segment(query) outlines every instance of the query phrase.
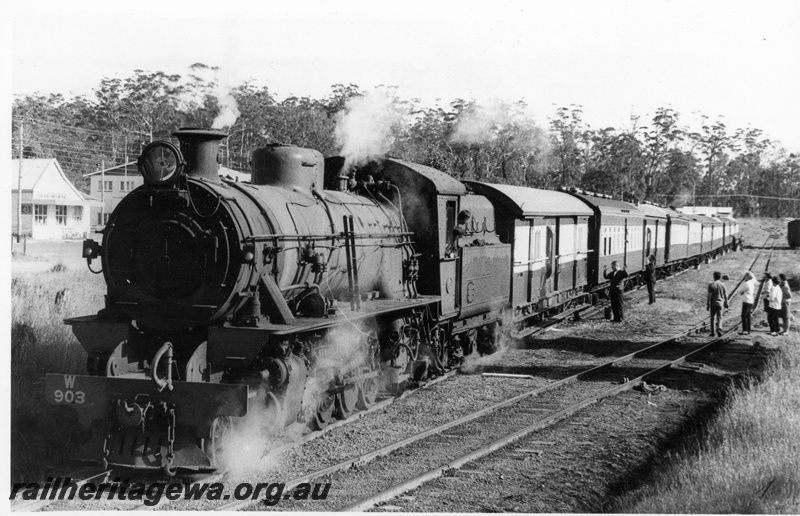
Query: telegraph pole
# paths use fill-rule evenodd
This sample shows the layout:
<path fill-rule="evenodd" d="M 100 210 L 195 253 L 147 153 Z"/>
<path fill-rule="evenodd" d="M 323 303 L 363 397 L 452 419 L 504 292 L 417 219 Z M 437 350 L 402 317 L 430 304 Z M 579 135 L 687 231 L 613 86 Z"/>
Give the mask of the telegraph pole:
<path fill-rule="evenodd" d="M 22 121 L 19 122 L 19 150 L 18 185 L 18 195 L 16 240 L 18 244 L 20 240 L 21 228 L 22 204 L 22 174 L 24 157 L 23 146 L 23 136 L 24 126 Z"/>
<path fill-rule="evenodd" d="M 102 201 L 101 210 L 101 216 L 100 225 L 105 225 L 105 197 L 104 193 L 105 189 L 105 177 L 104 173 L 105 169 L 105 163 L 103 159 L 101 162 L 101 176 L 100 181 L 101 203 Z"/>

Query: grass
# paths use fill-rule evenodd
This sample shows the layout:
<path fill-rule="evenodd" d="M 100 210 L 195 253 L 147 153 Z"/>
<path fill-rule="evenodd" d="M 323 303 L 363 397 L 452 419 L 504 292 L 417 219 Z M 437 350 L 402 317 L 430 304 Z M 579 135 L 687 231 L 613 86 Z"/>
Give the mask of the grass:
<path fill-rule="evenodd" d="M 685 446 L 685 452 L 652 483 L 624 496 L 614 510 L 618 512 L 773 512 L 800 512 L 800 339 L 795 332 L 793 339 L 787 340 L 779 359 L 772 362 L 760 383 L 753 381 L 731 393 L 730 402 L 716 419 L 708 423 L 707 430 Z M 11 301 L 12 306 L 11 363 L 11 482 L 42 481 L 46 478 L 46 466 L 65 462 L 71 449 L 65 438 L 78 430 L 73 410 L 46 405 L 43 396 L 43 378 L 46 373 L 85 373 L 86 354 L 62 319 L 66 317 L 96 313 L 102 307 L 105 288 L 102 277 L 91 274 L 80 260 L 80 243 L 29 243 L 26 255 L 12 257 Z M 659 311 L 644 315 L 661 317 L 663 308 L 680 318 L 686 318 L 687 304 L 704 305 L 704 287 L 708 283 L 677 279 L 659 284 Z M 785 232 L 785 224 L 779 220 L 742 221 L 747 246 L 761 246 L 768 233 Z M 55 293 L 66 288 L 70 291 L 68 301 L 60 309 L 55 306 Z M 21 272 L 30 261 L 44 262 L 46 266 L 40 273 Z M 786 269 L 793 287 L 800 277 L 800 265 L 794 264 L 794 269 Z M 731 286 L 738 280 L 742 267 L 731 278 Z M 795 296 L 795 308 L 800 302 L 800 296 Z"/>
<path fill-rule="evenodd" d="M 795 319 L 792 330 L 787 336 L 773 339 L 767 337 L 767 345 L 776 349 L 763 372 L 729 389 L 719 410 L 708 412 L 705 419 L 692 426 L 696 431 L 685 436 L 683 442 L 645 478 L 640 478 L 638 486 L 617 499 L 609 512 L 624 513 L 665 513 L 800 514 L 800 331 L 796 308 L 800 302 L 800 261 L 793 257 L 784 257 L 772 266 L 773 273 L 785 272 L 794 294 Z M 747 245 L 761 246 L 768 233 L 775 234 L 786 229 L 779 226 L 781 221 L 758 221 L 747 229 L 752 236 Z M 776 242 L 780 246 L 782 241 L 780 236 Z"/>
<path fill-rule="evenodd" d="M 60 408 L 47 405 L 44 400 L 43 377 L 48 372 L 85 374 L 86 354 L 68 327 L 63 324 L 63 318 L 94 313 L 101 307 L 105 289 L 102 279 L 83 269 L 67 268 L 58 262 L 45 272 L 13 274 L 11 282 L 12 323 L 11 332 L 11 464 L 12 482 L 41 481 L 45 478 L 44 468 L 62 459 L 67 450 L 64 444 L 68 436 L 77 430 L 74 415 Z M 69 289 L 70 295 L 60 307 L 55 304 L 55 294 L 62 289 Z"/>
<path fill-rule="evenodd" d="M 781 338 L 780 351 L 769 363 L 760 379 L 750 378 L 741 385 L 732 388 L 727 402 L 712 420 L 706 421 L 702 431 L 690 438 L 676 455 L 643 486 L 621 497 L 611 511 L 622 513 L 725 513 L 796 514 L 800 509 L 800 336 L 794 331 L 792 336 Z"/>

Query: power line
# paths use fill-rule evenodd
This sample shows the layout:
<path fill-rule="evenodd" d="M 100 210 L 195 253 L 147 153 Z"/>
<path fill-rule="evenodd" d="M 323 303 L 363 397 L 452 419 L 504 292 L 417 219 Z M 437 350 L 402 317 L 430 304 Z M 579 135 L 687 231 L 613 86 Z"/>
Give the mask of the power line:
<path fill-rule="evenodd" d="M 800 201 L 800 198 L 779 197 L 754 195 L 750 194 L 718 194 L 714 195 L 710 194 L 704 195 L 676 194 L 677 195 L 656 194 L 652 197 L 667 198 L 672 198 L 690 196 L 694 198 L 724 198 L 739 197 L 746 198 L 763 199 L 787 201 Z"/>

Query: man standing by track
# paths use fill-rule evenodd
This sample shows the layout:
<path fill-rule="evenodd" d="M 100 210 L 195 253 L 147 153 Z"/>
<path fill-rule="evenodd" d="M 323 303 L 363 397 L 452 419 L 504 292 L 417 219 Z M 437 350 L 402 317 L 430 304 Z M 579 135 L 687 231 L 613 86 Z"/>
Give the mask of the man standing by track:
<path fill-rule="evenodd" d="M 611 261 L 611 271 L 607 272 L 607 267 L 604 267 L 604 278 L 610 281 L 609 294 L 613 316 L 612 322 L 622 322 L 623 318 L 623 304 L 624 302 L 623 295 L 625 280 L 628 276 L 627 272 L 623 269 L 618 269 L 618 265 L 617 261 Z"/>
<path fill-rule="evenodd" d="M 791 298 L 792 298 L 790 286 L 788 284 L 786 275 L 784 273 L 780 273 L 779 275 L 781 291 L 782 291 L 782 300 L 780 312 L 780 316 L 783 320 L 782 328 L 779 334 L 783 335 L 789 331 L 791 323 Z"/>
<path fill-rule="evenodd" d="M 742 328 L 739 334 L 742 335 L 749 335 L 751 330 L 751 316 L 755 301 L 755 297 L 757 286 L 757 282 L 752 272 L 748 271 L 745 274 L 745 280 L 742 284 L 742 290 L 740 294 L 742 298 L 742 307 L 741 314 Z"/>
<path fill-rule="evenodd" d="M 655 297 L 656 269 L 656 259 L 654 255 L 650 255 L 645 266 L 643 276 L 647 288 L 649 300 L 649 304 L 654 304 L 656 300 Z"/>
<path fill-rule="evenodd" d="M 722 314 L 724 308 L 728 308 L 728 297 L 726 288 L 721 280 L 722 274 L 716 270 L 713 274 L 714 281 L 708 285 L 707 304 L 707 309 L 710 313 L 710 326 L 711 336 L 722 337 L 721 324 Z"/>

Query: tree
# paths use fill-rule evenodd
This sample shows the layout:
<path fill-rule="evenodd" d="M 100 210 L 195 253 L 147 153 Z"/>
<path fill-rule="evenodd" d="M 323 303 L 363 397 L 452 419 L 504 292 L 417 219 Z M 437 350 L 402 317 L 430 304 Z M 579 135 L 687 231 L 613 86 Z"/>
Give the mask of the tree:
<path fill-rule="evenodd" d="M 727 131 L 726 125 L 720 120 L 709 125 L 707 116 L 703 115 L 701 119 L 703 123 L 700 133 L 692 133 L 688 136 L 694 141 L 693 149 L 697 149 L 701 155 L 704 166 L 704 174 L 697 192 L 703 195 L 709 195 L 713 198 L 719 194 L 720 190 L 728 188 L 730 184 L 725 184 L 724 169 L 729 158 L 727 152 L 735 150 L 734 141 Z"/>
<path fill-rule="evenodd" d="M 185 91 L 180 75 L 169 75 L 162 72 L 151 73 L 136 69 L 133 76 L 123 79 L 113 78 L 104 78 L 95 93 L 97 99 L 96 112 L 98 122 L 107 130 L 126 130 L 141 134 L 150 141 L 160 137 L 168 137 L 170 132 L 179 126 L 179 107 L 180 97 Z"/>
<path fill-rule="evenodd" d="M 605 193 L 633 201 L 643 200 L 645 191 L 643 178 L 647 165 L 647 161 L 642 145 L 632 132 L 619 133 L 613 128 L 607 128 L 595 132 L 592 138 L 592 146 L 589 159 L 587 163 L 587 172 L 583 177 L 582 186 L 590 190 Z"/>
<path fill-rule="evenodd" d="M 643 178 L 645 198 L 653 198 L 656 192 L 660 191 L 664 183 L 672 181 L 666 174 L 671 164 L 676 165 L 674 161 L 677 157 L 679 161 L 684 162 L 675 152 L 681 142 L 685 137 L 685 131 L 678 126 L 678 114 L 673 108 L 658 108 L 652 120 L 652 127 L 642 127 L 645 156 L 647 163 Z"/>
<path fill-rule="evenodd" d="M 582 119 L 582 107 L 578 105 L 572 105 L 568 107 L 561 107 L 557 109 L 556 114 L 550 121 L 550 148 L 551 172 L 554 177 L 554 186 L 567 186 L 580 183 L 581 178 L 586 171 L 586 156 L 589 149 L 589 141 L 591 137 L 591 131 Z"/>

